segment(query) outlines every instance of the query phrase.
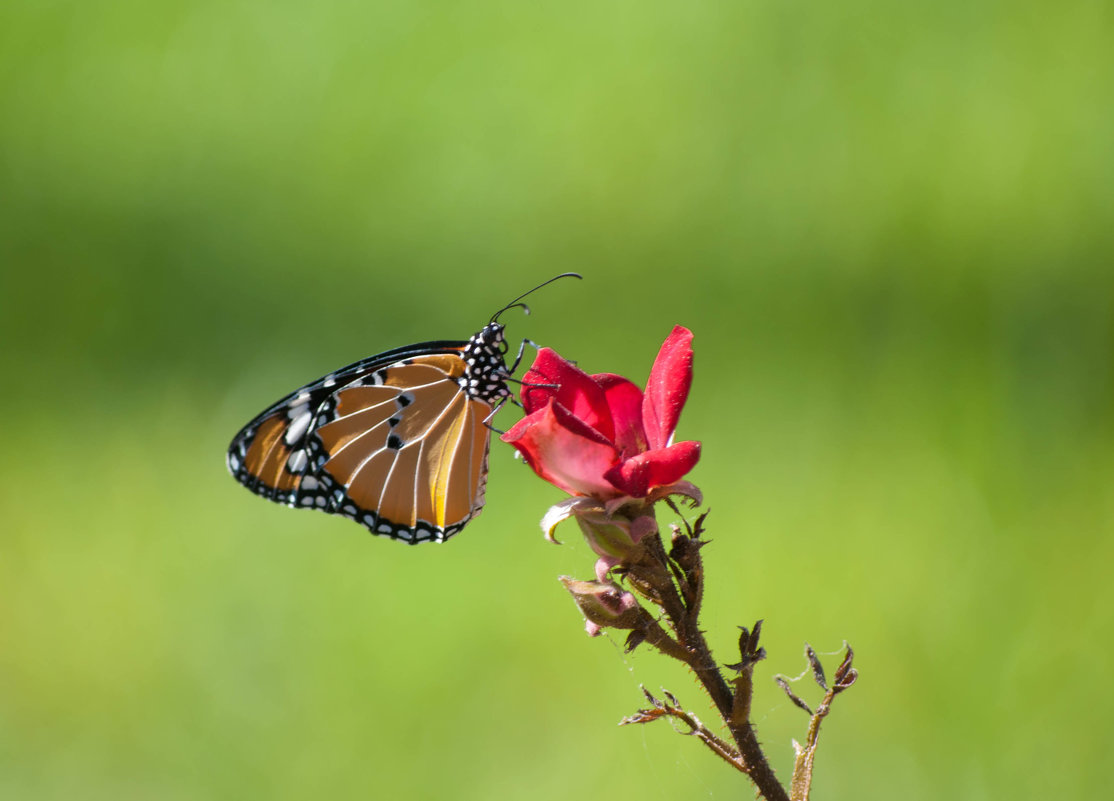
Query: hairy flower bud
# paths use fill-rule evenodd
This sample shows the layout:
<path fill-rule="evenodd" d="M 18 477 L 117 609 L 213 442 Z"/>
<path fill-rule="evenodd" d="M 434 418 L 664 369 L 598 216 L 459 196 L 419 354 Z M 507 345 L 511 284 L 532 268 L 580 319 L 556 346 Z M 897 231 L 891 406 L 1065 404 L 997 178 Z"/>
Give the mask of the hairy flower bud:
<path fill-rule="evenodd" d="M 563 575 L 560 579 L 572 595 L 586 621 L 586 630 L 590 636 L 597 636 L 603 628 L 634 629 L 640 626 L 643 611 L 632 594 L 623 590 L 612 582 L 576 580 Z"/>

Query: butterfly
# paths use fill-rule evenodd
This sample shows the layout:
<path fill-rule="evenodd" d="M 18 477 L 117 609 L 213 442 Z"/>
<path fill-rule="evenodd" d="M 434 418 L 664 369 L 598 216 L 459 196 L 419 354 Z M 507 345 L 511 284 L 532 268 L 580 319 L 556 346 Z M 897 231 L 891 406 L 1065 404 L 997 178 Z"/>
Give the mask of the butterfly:
<path fill-rule="evenodd" d="M 506 385 L 523 354 L 522 347 L 510 368 L 506 362 L 508 347 L 499 315 L 513 307 L 526 308 L 521 298 L 553 281 L 576 273 L 563 273 L 520 296 L 491 317 L 491 321 L 467 341 L 445 340 L 424 342 L 390 350 L 343 367 L 287 395 L 252 419 L 233 439 L 227 453 L 227 467 L 236 480 L 261 497 L 292 507 L 316 509 L 360 522 L 373 533 L 414 544 L 447 540 L 481 512 L 484 502 L 492 415 L 513 395 Z"/>

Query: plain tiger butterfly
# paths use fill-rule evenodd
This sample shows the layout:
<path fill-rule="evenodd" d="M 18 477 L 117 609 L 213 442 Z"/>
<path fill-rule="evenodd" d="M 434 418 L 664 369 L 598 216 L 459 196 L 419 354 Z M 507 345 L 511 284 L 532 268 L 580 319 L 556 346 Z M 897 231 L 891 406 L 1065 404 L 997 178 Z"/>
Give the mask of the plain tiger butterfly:
<path fill-rule="evenodd" d="M 356 520 L 374 533 L 414 544 L 447 540 L 481 512 L 483 508 L 492 415 L 512 394 L 506 385 L 523 352 L 508 369 L 506 358 L 508 348 L 499 316 L 541 286 L 577 273 L 563 273 L 520 296 L 491 317 L 491 321 L 467 341 L 430 341 L 390 350 L 341 368 L 291 393 L 259 414 L 235 436 L 227 453 L 227 467 L 239 482 L 260 496 L 291 507 L 316 509 Z"/>

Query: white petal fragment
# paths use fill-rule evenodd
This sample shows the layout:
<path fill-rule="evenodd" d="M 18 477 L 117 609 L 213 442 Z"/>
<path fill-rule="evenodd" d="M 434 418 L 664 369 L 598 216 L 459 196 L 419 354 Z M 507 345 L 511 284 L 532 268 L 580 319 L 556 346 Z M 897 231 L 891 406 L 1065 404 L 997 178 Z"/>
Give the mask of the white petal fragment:
<path fill-rule="evenodd" d="M 557 525 L 573 516 L 593 511 L 602 512 L 603 508 L 596 500 L 586 497 L 571 497 L 552 506 L 542 518 L 541 527 L 547 540 L 557 544 L 561 543 L 555 539 L 553 533 Z"/>

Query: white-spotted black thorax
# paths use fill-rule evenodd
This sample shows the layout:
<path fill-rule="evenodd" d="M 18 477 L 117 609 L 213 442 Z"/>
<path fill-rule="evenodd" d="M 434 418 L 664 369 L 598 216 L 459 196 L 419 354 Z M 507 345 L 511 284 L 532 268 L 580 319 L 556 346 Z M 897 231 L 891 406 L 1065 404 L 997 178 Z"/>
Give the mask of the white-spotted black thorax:
<path fill-rule="evenodd" d="M 463 351 L 462 356 L 466 366 L 464 375 L 459 378 L 458 382 L 464 391 L 471 397 L 479 399 L 493 405 L 503 398 L 508 397 L 512 394 L 505 383 L 509 374 L 505 360 L 507 346 L 504 336 L 504 325 L 493 321 L 471 337 Z"/>

